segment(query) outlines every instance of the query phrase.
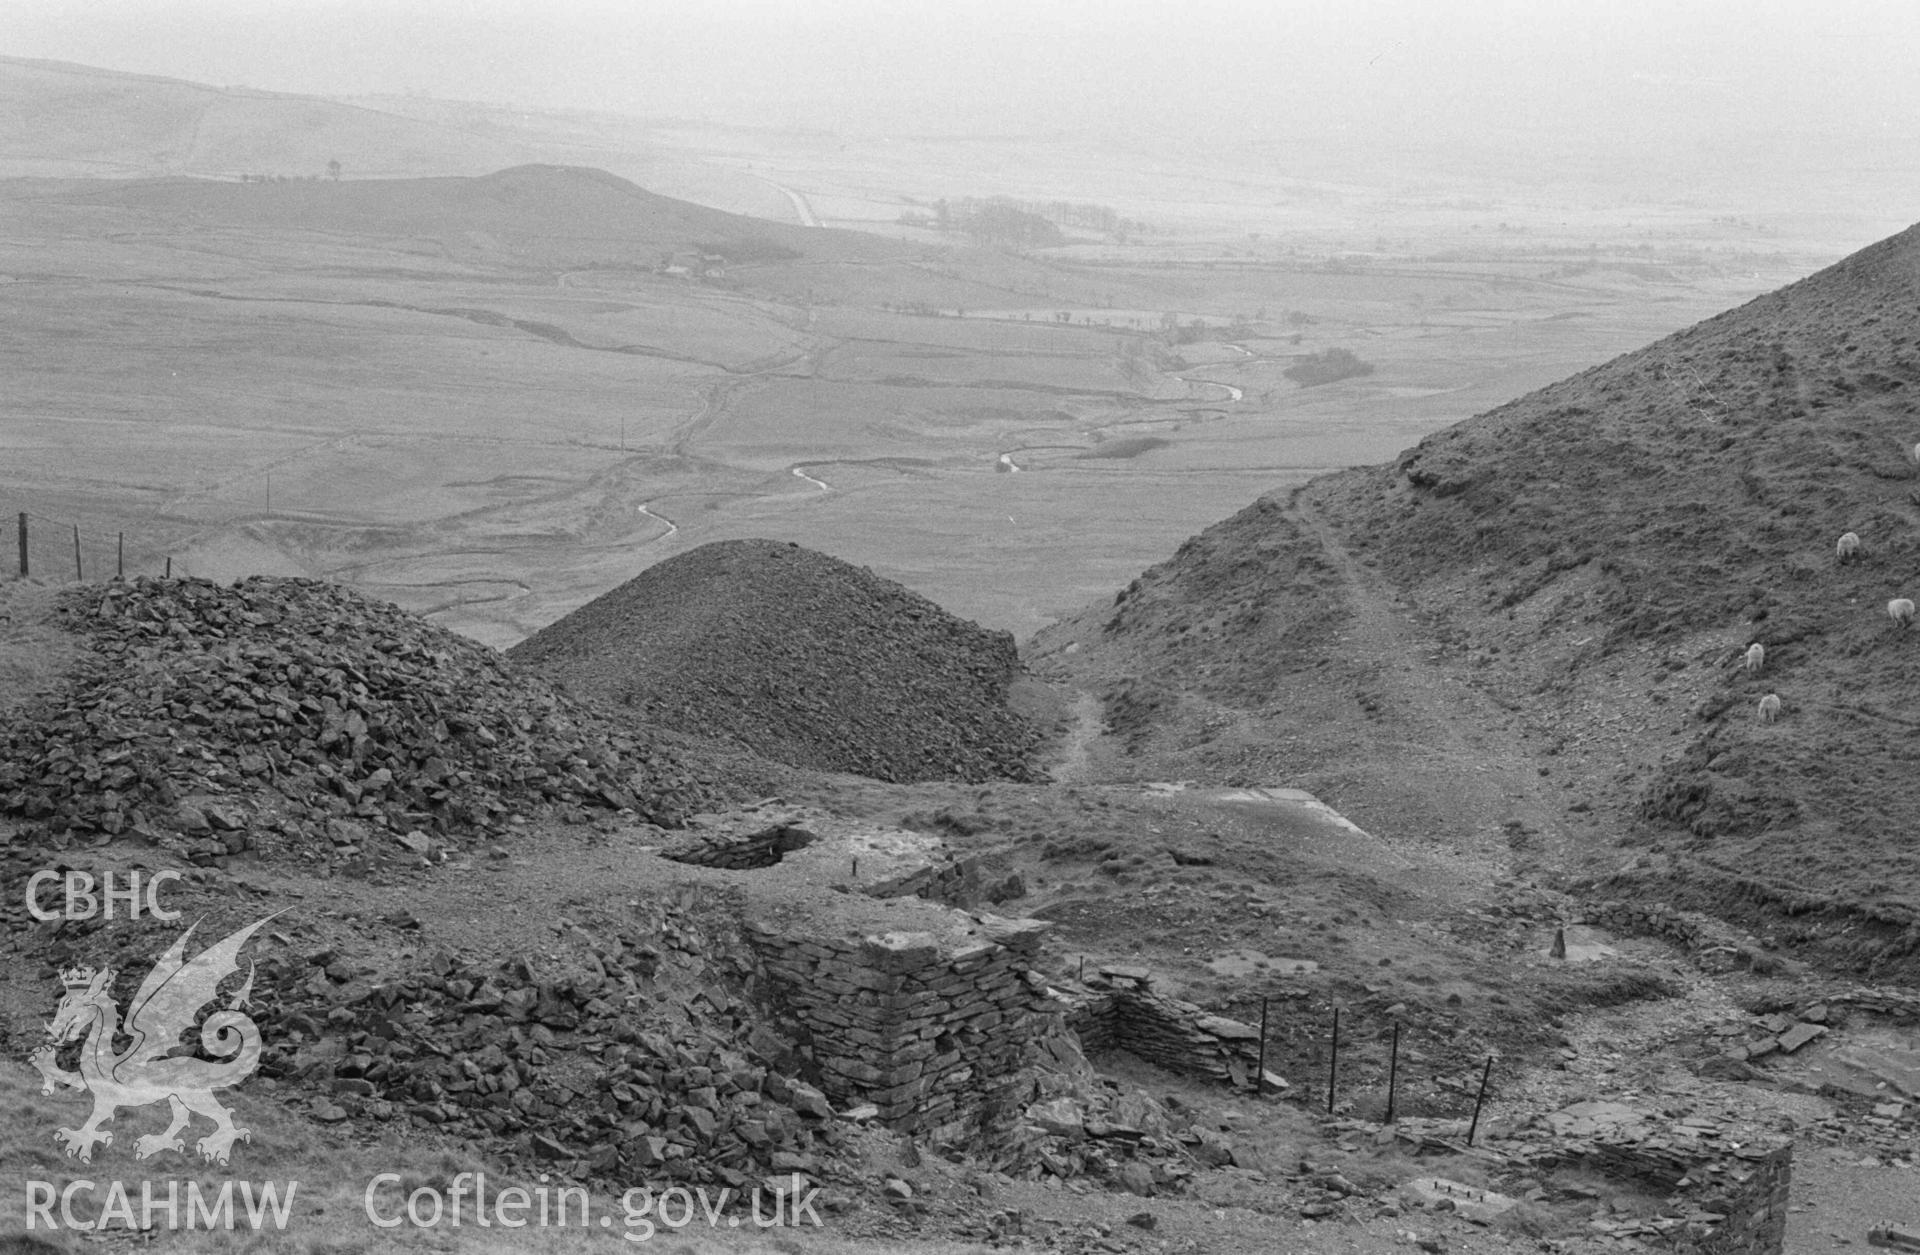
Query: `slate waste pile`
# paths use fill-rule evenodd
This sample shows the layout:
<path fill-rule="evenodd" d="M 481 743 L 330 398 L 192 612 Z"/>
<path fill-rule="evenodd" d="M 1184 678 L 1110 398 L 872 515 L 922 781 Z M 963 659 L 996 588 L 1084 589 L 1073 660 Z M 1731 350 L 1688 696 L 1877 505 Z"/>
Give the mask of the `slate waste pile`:
<path fill-rule="evenodd" d="M 1016 1158 L 1029 1177 L 1073 1181 L 1090 1177 L 1144 1198 L 1190 1192 L 1203 1171 L 1228 1166 L 1256 1172 L 1263 1164 L 1253 1151 L 1176 1099 L 1164 1103 L 1143 1092 L 1100 1079 L 1088 1069 L 1061 1059 L 1062 1066 L 1040 1070 L 1040 1087 L 1047 1096 L 1025 1108 L 1024 1123 L 1015 1132 Z"/>
<path fill-rule="evenodd" d="M 657 1180 L 753 1187 L 789 1184 L 795 1172 L 815 1182 L 838 1170 L 834 1159 L 849 1130 L 819 1089 L 798 1078 L 785 1043 L 769 1034 L 739 994 L 751 965 L 736 941 L 715 932 L 714 912 L 665 908 L 650 925 L 572 933 L 580 940 L 566 962 L 467 961 L 439 952 L 396 974 L 378 975 L 340 950 L 283 948 L 259 963 L 253 1012 L 265 1042 L 260 1073 L 307 1095 L 307 1112 L 322 1123 L 417 1124 L 436 1128 L 578 1180 L 618 1186 Z"/>
<path fill-rule="evenodd" d="M 1033 779 L 1037 731 L 1009 702 L 1021 666 L 1013 637 L 958 617 L 893 580 L 797 545 L 758 539 L 712 542 L 660 562 L 512 647 L 508 656 L 581 696 L 630 709 L 653 725 L 733 740 L 770 759 L 805 767 L 852 772 L 887 781 Z"/>
<path fill-rule="evenodd" d="M 0 807 L 61 837 L 134 833 L 203 863 L 250 848 L 327 858 L 428 851 L 451 831 L 503 831 L 509 816 L 530 809 L 621 810 L 667 826 L 712 802 L 714 789 L 691 775 L 674 754 L 523 674 L 496 653 L 394 607 L 317 580 L 254 577 L 229 587 L 201 580 L 145 578 L 77 588 L 64 596 L 62 618 L 92 646 L 62 689 L 0 733 Z"/>

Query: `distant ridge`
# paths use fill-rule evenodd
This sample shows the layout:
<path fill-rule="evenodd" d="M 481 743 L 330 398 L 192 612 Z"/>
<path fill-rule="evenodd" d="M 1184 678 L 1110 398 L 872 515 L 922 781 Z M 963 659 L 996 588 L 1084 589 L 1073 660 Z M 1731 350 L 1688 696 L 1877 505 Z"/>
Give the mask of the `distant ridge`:
<path fill-rule="evenodd" d="M 68 182 L 52 194 L 75 204 L 112 206 L 189 219 L 196 225 L 259 230 L 331 232 L 437 240 L 454 257 L 479 252 L 543 266 L 605 264 L 652 267 L 666 255 L 694 251 L 719 255 L 732 264 L 800 258 L 881 258 L 900 253 L 900 246 L 855 232 L 807 229 L 738 215 L 656 194 L 602 169 L 534 163 L 476 176 L 237 183 L 184 177 Z"/>
<path fill-rule="evenodd" d="M 782 194 L 750 175 L 676 154 L 651 142 L 642 121 L 612 115 L 580 116 L 465 102 L 394 99 L 343 100 L 247 87 L 226 87 L 54 61 L 0 56 L 0 177 L 148 178 L 175 175 L 235 180 L 244 175 L 319 177 L 337 159 L 350 179 L 479 175 L 528 163 L 587 165 L 611 170 L 662 193 L 782 221 L 789 215 Z"/>
<path fill-rule="evenodd" d="M 853 772 L 885 780 L 1028 778 L 1033 732 L 1006 704 L 1018 664 L 1013 638 L 957 618 L 897 583 L 817 552 L 767 539 L 713 542 L 659 563 L 511 648 L 509 657 L 580 695 L 632 710 L 643 722 L 736 741 L 770 758 L 802 766 Z"/>

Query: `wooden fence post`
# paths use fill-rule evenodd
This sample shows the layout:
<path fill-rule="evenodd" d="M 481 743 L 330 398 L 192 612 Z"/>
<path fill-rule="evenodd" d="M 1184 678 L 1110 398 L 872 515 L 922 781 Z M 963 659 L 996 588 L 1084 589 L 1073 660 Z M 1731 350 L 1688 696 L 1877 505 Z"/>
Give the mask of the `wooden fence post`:
<path fill-rule="evenodd" d="M 1397 1061 L 1400 1033 L 1400 1024 L 1396 1021 L 1393 1026 L 1390 1053 L 1390 1065 L 1387 1104 L 1384 1123 L 1390 1124 L 1395 1123 L 1397 1079 Z"/>
<path fill-rule="evenodd" d="M 82 565 L 80 533 L 76 523 L 73 527 L 73 535 L 76 576 L 76 581 L 84 581 Z"/>
<path fill-rule="evenodd" d="M 1330 1115 L 1334 1112 L 1339 1044 L 1339 1029 L 1340 1013 L 1337 1005 L 1333 1010 L 1332 1038 L 1330 1055 L 1327 1100 L 1327 1110 Z"/>
<path fill-rule="evenodd" d="M 116 559 L 116 578 L 124 578 L 124 532 L 118 532 L 117 536 Z"/>
<path fill-rule="evenodd" d="M 1472 1146 L 1486 1093 L 1495 1056 L 1489 1055 L 1486 1062 L 1466 1140 L 1468 1147 Z"/>
<path fill-rule="evenodd" d="M 26 578 L 30 573 L 28 533 L 29 529 L 27 512 L 21 511 L 18 515 L 18 565 L 20 577 Z"/>
<path fill-rule="evenodd" d="M 1270 997 L 1263 996 L 1262 1001 L 1259 1033 L 1258 1056 L 1256 1078 L 1256 1097 L 1264 1095 L 1265 1089 L 1265 1065 L 1267 1045 Z"/>

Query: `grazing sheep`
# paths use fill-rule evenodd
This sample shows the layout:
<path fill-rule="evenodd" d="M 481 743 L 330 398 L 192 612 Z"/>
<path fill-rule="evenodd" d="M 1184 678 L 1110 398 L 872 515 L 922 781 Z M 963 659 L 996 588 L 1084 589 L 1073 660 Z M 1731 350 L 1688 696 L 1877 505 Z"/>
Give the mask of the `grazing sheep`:
<path fill-rule="evenodd" d="M 1920 444 L 1916 444 L 1912 451 L 1913 458 L 1916 463 L 1920 465 Z"/>
<path fill-rule="evenodd" d="M 1756 674 L 1763 668 L 1765 657 L 1765 650 L 1763 645 L 1757 642 L 1751 645 L 1744 655 L 1743 664 L 1745 671 L 1749 674 Z"/>
<path fill-rule="evenodd" d="M 1899 598 L 1888 601 L 1886 609 L 1889 615 L 1895 624 L 1903 628 L 1911 624 L 1915 615 L 1915 604 L 1912 600 L 1904 598 Z"/>
<path fill-rule="evenodd" d="M 1758 705 L 1759 719 L 1764 723 L 1771 723 L 1778 717 L 1782 708 L 1781 698 L 1776 694 L 1769 693 L 1762 698 Z"/>
<path fill-rule="evenodd" d="M 1856 533 L 1850 531 L 1843 534 L 1837 541 L 1836 550 L 1838 561 L 1845 563 L 1856 557 L 1859 552 L 1861 545 L 1860 539 Z"/>

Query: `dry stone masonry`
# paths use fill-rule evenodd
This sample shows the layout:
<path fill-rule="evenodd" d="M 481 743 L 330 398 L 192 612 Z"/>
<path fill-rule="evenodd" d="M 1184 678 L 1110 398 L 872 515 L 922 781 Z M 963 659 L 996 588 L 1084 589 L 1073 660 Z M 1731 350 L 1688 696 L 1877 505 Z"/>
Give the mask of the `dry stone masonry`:
<path fill-rule="evenodd" d="M 979 915 L 971 929 L 956 936 L 921 932 L 895 932 L 858 937 L 783 933 L 772 925 L 748 923 L 747 936 L 761 956 L 773 1006 L 792 1027 L 828 1096 L 843 1106 L 871 1104 L 886 1125 L 946 1145 L 991 1144 L 1011 1130 L 1033 1079 L 1028 1071 L 1038 1042 L 1061 1031 L 1060 1017 L 1033 966 L 1046 922 Z"/>
<path fill-rule="evenodd" d="M 1260 1065 L 1257 1028 L 1152 991 L 1150 975 L 1145 968 L 1109 966 L 1088 977 L 1084 991 L 1069 995 L 1074 1005 L 1068 1021 L 1089 1053 L 1118 1048 L 1177 1074 L 1201 1078 L 1243 1089 L 1252 1087 Z M 1268 1071 L 1267 1092 L 1287 1089 L 1287 1081 Z"/>
<path fill-rule="evenodd" d="M 765 868 L 777 864 L 787 855 L 813 844 L 817 837 L 804 829 L 792 824 L 781 823 L 742 836 L 723 832 L 692 835 L 670 843 L 659 850 L 662 857 L 691 865 L 739 870 Z"/>
<path fill-rule="evenodd" d="M 1676 943 L 1699 957 L 1712 953 L 1725 956 L 1725 966 L 1731 966 L 1735 956 L 1757 944 L 1752 938 L 1740 935 L 1719 922 L 1703 915 L 1679 910 L 1663 903 L 1610 900 L 1585 906 L 1575 922 L 1597 925 L 1625 935 L 1658 936 Z"/>
<path fill-rule="evenodd" d="M 1535 1201 L 1554 1195 L 1538 1183 L 1553 1169 L 1575 1165 L 1666 1200 L 1660 1215 L 1643 1218 L 1614 1214 L 1596 1216 L 1589 1224 L 1595 1234 L 1693 1255 L 1783 1255 L 1793 1155 L 1793 1140 L 1727 1112 L 1685 1111 L 1674 1114 L 1645 1111 L 1616 1102 L 1588 1101 L 1529 1120 L 1518 1129 L 1483 1128 L 1470 1153 L 1486 1164 L 1503 1191 Z M 1389 1128 L 1355 1119 L 1329 1122 L 1329 1131 L 1399 1140 L 1414 1154 L 1468 1154 L 1465 1120 L 1404 1119 Z"/>

